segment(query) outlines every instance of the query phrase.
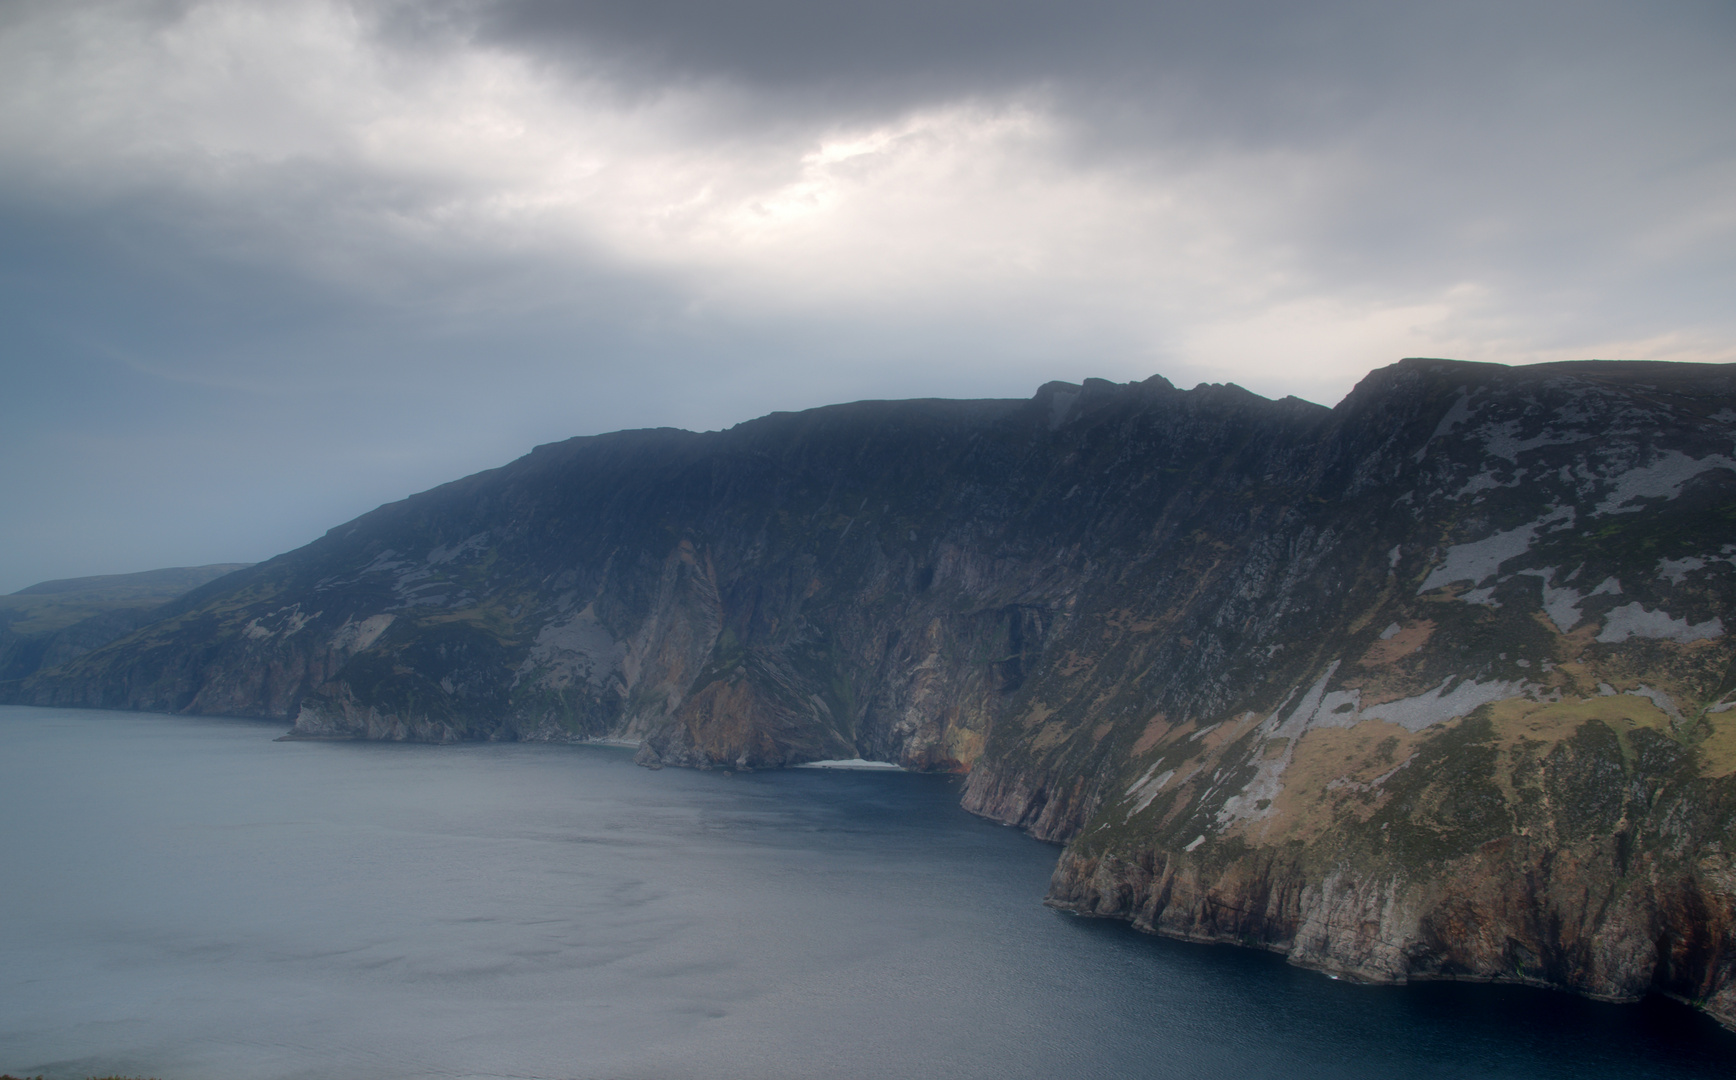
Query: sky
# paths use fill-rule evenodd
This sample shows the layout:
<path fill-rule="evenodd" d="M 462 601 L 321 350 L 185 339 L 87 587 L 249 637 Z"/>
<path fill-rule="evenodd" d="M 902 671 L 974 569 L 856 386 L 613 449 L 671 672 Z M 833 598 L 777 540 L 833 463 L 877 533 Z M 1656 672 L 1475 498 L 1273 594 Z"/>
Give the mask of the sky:
<path fill-rule="evenodd" d="M 1595 358 L 1736 362 L 1736 3 L 1380 2 L 1033 0 L 421 0 L 417 2 L 0 0 L 0 593 L 52 578 L 271 557 L 376 506 L 571 436 L 634 427 L 722 428 L 767 412 L 866 398 L 1028 396 L 1051 378 L 1232 383 L 1333 405 L 1368 371 L 1414 354 L 1506 363 Z"/>

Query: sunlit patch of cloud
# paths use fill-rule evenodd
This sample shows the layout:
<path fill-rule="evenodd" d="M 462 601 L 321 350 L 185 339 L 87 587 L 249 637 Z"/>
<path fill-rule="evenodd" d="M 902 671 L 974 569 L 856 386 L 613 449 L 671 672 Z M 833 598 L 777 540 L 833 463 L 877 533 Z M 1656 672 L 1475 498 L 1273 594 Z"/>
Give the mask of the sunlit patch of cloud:
<path fill-rule="evenodd" d="M 783 38 L 708 0 L 560 5 L 493 0 L 18 0 L 0 7 L 0 206 L 9 344 L 0 365 L 5 500 L 17 519 L 40 511 L 30 580 L 123 567 L 59 562 L 73 535 L 109 535 L 117 512 L 160 538 L 165 563 L 266 556 L 382 500 L 508 460 L 533 443 L 627 425 L 725 426 L 764 412 L 863 397 L 1020 395 L 1053 377 L 1229 382 L 1332 404 L 1369 369 L 1414 354 L 1514 363 L 1598 357 L 1736 361 L 1736 121 L 1728 12 L 1550 0 L 1513 5 L 1085 3 L 993 25 L 994 0 L 884 6 L 748 5 L 799 14 Z M 161 514 L 179 496 L 224 512 Z M 220 535 L 229 520 L 279 523 Z"/>
<path fill-rule="evenodd" d="M 622 84 L 618 65 L 575 45 L 559 69 L 499 45 L 479 45 L 457 24 L 406 49 L 380 36 L 377 7 L 318 1 L 292 4 L 239 3 L 32 5 L 0 30 L 0 145 L 14 197 L 113 205 L 157 195 L 184 217 L 189 239 L 299 271 L 382 303 L 427 303 L 480 317 L 562 305 L 581 272 L 640 276 L 683 298 L 685 312 L 772 324 L 785 319 L 1027 326 L 1035 337 L 1126 349 L 1104 364 L 1217 370 L 1260 388 L 1335 396 L 1368 367 L 1419 351 L 1514 361 L 1642 347 L 1705 360 L 1729 358 L 1728 323 L 1638 330 L 1592 323 L 1577 338 L 1514 308 L 1547 289 L 1480 271 L 1473 253 L 1526 247 L 1524 205 L 1453 205 L 1450 184 L 1490 183 L 1488 168 L 1438 181 L 1394 161 L 1414 148 L 1386 129 L 1319 140 L 1166 144 L 1160 137 L 1111 153 L 1079 153 L 1083 119 L 1050 83 L 962 94 L 846 121 L 770 109 L 748 88 L 700 75 L 654 87 Z M 1646 222 L 1613 248 L 1661 262 L 1736 228 L 1731 203 L 1697 197 L 1716 159 L 1685 180 L 1685 211 Z M 1390 275 L 1369 269 L 1370 252 L 1405 268 Z M 1408 260 L 1390 250 L 1401 243 L 1428 244 Z M 1438 229 L 1416 204 L 1438 204 Z"/>

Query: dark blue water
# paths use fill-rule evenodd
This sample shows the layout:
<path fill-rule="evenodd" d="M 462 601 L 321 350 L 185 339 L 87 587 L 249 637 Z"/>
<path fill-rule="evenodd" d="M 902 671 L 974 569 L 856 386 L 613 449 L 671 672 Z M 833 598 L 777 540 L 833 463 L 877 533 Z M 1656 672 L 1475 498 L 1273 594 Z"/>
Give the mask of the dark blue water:
<path fill-rule="evenodd" d="M 1259 952 L 1158 941 L 1114 924 L 1061 916 L 1039 905 L 1056 849 L 958 811 L 956 781 L 916 775 L 801 771 L 741 775 L 637 769 L 623 750 L 510 746 L 434 747 L 273 742 L 280 726 L 140 715 L 4 708 L 0 726 L 0 1072 L 74 1078 L 114 1072 L 176 1080 L 441 1077 L 637 1078 L 944 1077 L 1722 1077 L 1736 1074 L 1736 1037 L 1670 1001 L 1615 1007 L 1539 990 L 1446 984 L 1384 989 L 1335 982 Z"/>

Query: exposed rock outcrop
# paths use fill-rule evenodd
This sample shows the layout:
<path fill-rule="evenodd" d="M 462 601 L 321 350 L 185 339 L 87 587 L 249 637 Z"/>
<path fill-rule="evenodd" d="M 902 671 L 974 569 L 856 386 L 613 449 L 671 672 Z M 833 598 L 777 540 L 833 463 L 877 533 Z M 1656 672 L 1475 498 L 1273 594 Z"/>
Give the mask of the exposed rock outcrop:
<path fill-rule="evenodd" d="M 967 773 L 966 807 L 1066 844 L 1049 902 L 1181 937 L 1248 942 L 1337 973 L 1378 980 L 1455 977 L 1527 981 L 1615 999 L 1670 992 L 1735 1025 L 1736 655 L 1736 371 L 1728 366 L 1590 363 L 1526 367 L 1411 360 L 1373 373 L 1335 410 L 1221 386 L 1047 384 L 1031 401 L 862 403 L 763 418 L 724 432 L 633 431 L 545 446 L 516 462 L 376 510 L 307 546 L 188 595 L 132 636 L 0 690 L 11 701 L 281 717 L 310 738 L 638 740 L 645 763 L 752 769 L 851 756 Z"/>

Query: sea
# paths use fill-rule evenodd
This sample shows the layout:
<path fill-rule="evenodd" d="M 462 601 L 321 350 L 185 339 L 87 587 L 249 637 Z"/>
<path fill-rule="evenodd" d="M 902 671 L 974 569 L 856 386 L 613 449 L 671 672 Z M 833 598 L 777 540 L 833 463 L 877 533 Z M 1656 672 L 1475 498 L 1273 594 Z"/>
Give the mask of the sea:
<path fill-rule="evenodd" d="M 490 744 L 443 746 L 277 741 L 282 724 L 144 714 L 0 707 L 0 1072 L 50 1079 L 118 1075 L 178 1080 L 469 1078 L 1132 1078 L 1719 1077 L 1736 1076 L 1736 1035 L 1672 1000 L 1615 1005 L 1533 988 L 1455 983 L 1376 987 L 1334 980 L 1259 951 L 1169 941 L 1042 906 L 1057 848 L 961 811 L 957 778 L 877 770 L 703 771 L 637 768 L 623 747 Z"/>

